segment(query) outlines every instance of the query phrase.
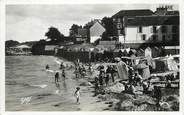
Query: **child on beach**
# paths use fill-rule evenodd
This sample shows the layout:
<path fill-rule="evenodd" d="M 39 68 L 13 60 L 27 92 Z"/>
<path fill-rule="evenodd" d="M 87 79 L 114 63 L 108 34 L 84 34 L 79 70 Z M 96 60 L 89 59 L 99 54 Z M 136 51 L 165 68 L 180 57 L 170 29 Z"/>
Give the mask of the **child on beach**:
<path fill-rule="evenodd" d="M 74 95 L 76 98 L 76 103 L 79 104 L 80 104 L 79 100 L 80 96 L 80 91 L 79 93 L 80 87 L 77 87 L 75 92 Z"/>

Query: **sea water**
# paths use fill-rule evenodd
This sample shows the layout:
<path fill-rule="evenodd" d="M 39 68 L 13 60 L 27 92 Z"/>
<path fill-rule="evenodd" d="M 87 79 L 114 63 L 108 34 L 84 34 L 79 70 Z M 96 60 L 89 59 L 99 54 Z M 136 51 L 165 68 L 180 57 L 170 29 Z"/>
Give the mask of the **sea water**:
<path fill-rule="evenodd" d="M 73 111 L 80 110 L 80 109 L 75 103 L 75 99 L 73 95 L 76 87 L 77 86 L 79 85 L 73 73 L 73 70 L 68 71 L 67 75 L 67 79 L 60 79 L 60 80 L 59 84 L 55 84 L 54 79 L 55 72 L 58 71 L 60 72 L 59 68 L 59 64 L 55 62 L 56 58 L 57 57 L 47 56 L 6 56 L 5 62 L 6 66 L 5 79 L 6 83 L 5 90 L 5 107 L 6 111 Z M 50 67 L 50 72 L 45 70 L 45 66 L 48 64 Z"/>

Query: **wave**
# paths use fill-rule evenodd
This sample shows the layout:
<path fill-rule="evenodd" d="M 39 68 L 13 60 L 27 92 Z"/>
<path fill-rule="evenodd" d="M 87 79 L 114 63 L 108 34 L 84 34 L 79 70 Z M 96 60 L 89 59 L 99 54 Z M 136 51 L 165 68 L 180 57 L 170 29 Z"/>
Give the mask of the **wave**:
<path fill-rule="evenodd" d="M 6 81 L 6 85 L 19 85 L 29 87 L 35 87 L 42 88 L 46 88 L 48 86 L 45 84 L 36 85 L 32 85 L 25 83 L 19 83 L 15 81 Z"/>
<path fill-rule="evenodd" d="M 60 65 L 62 63 L 57 59 L 55 59 L 55 62 Z"/>
<path fill-rule="evenodd" d="M 55 73 L 56 71 L 48 69 L 44 71 L 47 71 L 45 72 Z"/>
<path fill-rule="evenodd" d="M 30 85 L 30 86 L 42 88 L 46 88 L 48 86 L 46 84 L 42 84 L 40 85 Z"/>

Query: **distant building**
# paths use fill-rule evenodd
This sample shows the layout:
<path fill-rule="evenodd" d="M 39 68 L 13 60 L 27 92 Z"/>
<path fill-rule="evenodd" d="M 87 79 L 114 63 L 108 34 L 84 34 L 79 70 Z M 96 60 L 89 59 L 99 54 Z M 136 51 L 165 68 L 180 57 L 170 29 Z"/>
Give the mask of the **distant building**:
<path fill-rule="evenodd" d="M 31 51 L 31 47 L 27 45 L 22 44 L 24 45 L 19 45 L 14 47 L 10 47 L 10 49 L 14 49 L 25 52 L 30 52 Z"/>
<path fill-rule="evenodd" d="M 83 28 L 79 28 L 78 30 L 78 34 L 74 37 L 76 37 L 76 41 L 79 42 L 85 42 L 87 39 L 87 29 Z"/>
<path fill-rule="evenodd" d="M 102 25 L 100 20 L 99 19 L 96 19 L 92 20 L 86 24 L 85 25 L 83 28 L 78 28 L 77 34 L 75 34 L 75 37 L 74 35 L 76 42 L 80 43 L 78 42 L 82 43 L 84 42 L 93 43 L 97 40 L 100 39 L 103 33 L 104 31 L 105 33 L 105 29 Z"/>

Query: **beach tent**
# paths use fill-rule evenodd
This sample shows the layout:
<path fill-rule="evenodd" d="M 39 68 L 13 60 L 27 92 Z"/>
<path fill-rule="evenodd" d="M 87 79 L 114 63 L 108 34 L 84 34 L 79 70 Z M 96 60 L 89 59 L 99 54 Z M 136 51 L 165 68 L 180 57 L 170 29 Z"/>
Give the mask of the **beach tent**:
<path fill-rule="evenodd" d="M 147 47 L 145 50 L 145 57 L 152 57 L 152 51 L 150 47 Z"/>
<path fill-rule="evenodd" d="M 129 54 L 129 56 L 134 55 L 136 55 L 137 51 L 134 49 L 130 49 Z"/>
<path fill-rule="evenodd" d="M 170 56 L 166 57 L 155 58 L 153 59 L 155 64 L 155 70 L 153 71 L 158 72 L 173 71 L 179 71 L 178 65 L 174 59 Z"/>
<path fill-rule="evenodd" d="M 137 56 L 145 56 L 145 53 L 143 49 L 138 49 L 137 52 Z"/>
<path fill-rule="evenodd" d="M 123 80 L 125 80 L 129 79 L 128 76 L 128 70 L 127 65 L 122 61 L 117 62 L 119 63 L 102 63 L 96 64 L 92 66 L 93 69 L 98 70 L 98 68 L 102 65 L 103 65 L 105 70 L 108 68 L 106 67 L 110 65 L 113 66 L 117 69 L 118 77 Z"/>
<path fill-rule="evenodd" d="M 150 76 L 150 70 L 148 65 L 146 65 L 144 61 L 140 63 L 141 64 L 136 65 L 136 69 L 138 69 L 143 79 L 148 79 Z"/>
<path fill-rule="evenodd" d="M 162 48 L 160 47 L 155 47 L 157 46 L 151 48 L 152 50 L 152 56 L 153 58 L 158 57 L 162 54 Z"/>
<path fill-rule="evenodd" d="M 178 71 L 179 69 L 177 65 L 176 61 L 175 61 L 173 56 L 169 56 L 167 60 L 168 68 L 170 71 Z"/>
<path fill-rule="evenodd" d="M 127 66 L 123 61 L 119 61 L 117 64 L 117 68 L 118 74 L 120 79 L 125 80 L 129 79 L 128 76 L 128 70 Z"/>

